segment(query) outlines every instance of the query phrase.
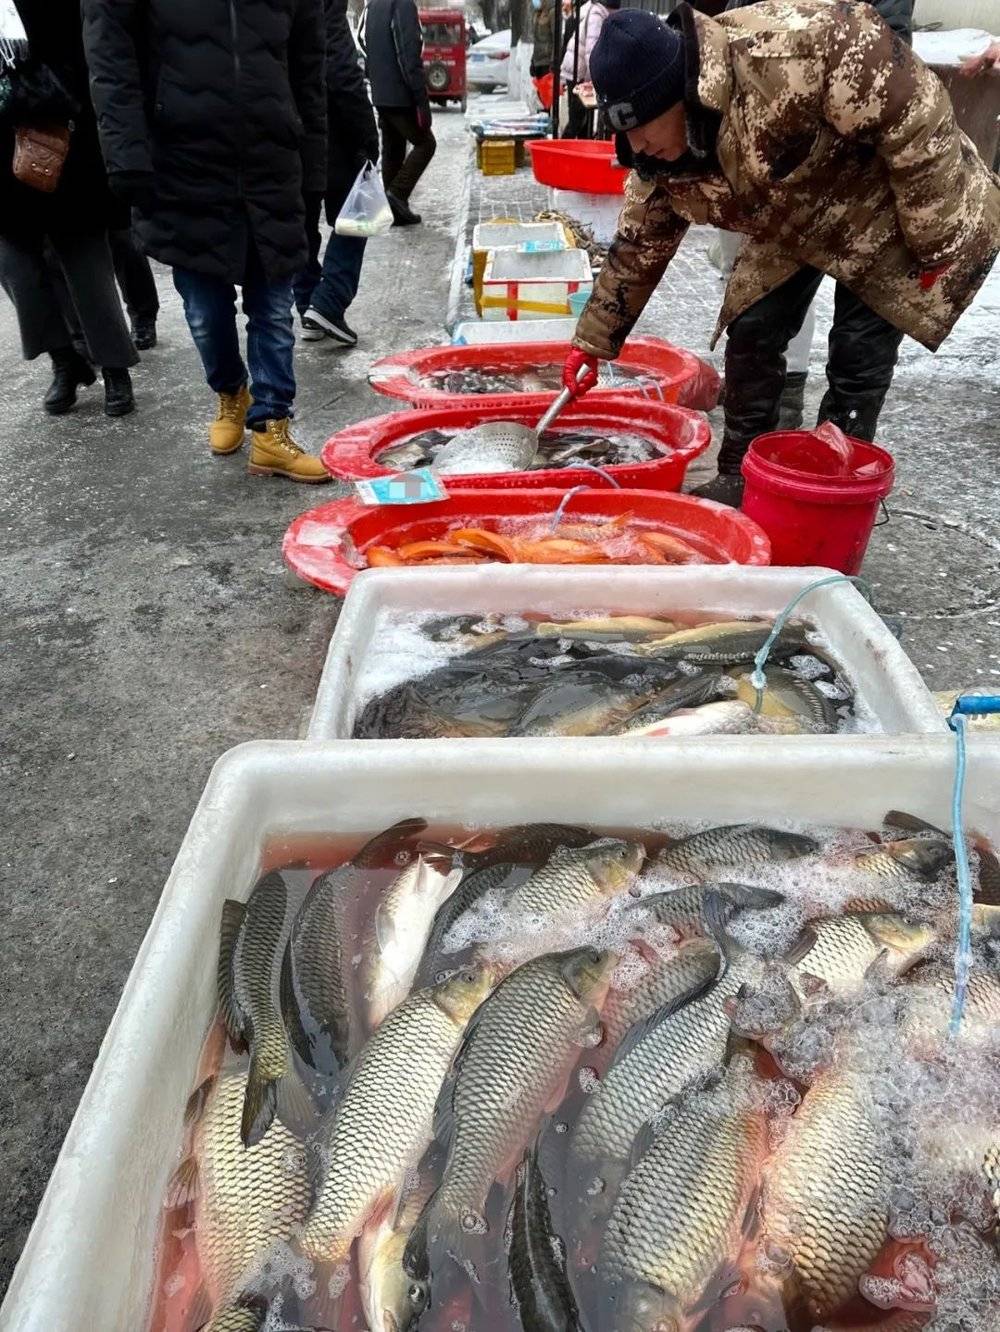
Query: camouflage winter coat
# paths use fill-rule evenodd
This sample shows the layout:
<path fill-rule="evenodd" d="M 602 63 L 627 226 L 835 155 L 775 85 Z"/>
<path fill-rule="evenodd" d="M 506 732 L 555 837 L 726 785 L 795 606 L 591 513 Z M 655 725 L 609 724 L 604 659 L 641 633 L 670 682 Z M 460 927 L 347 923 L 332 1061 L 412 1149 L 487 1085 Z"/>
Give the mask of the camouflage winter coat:
<path fill-rule="evenodd" d="M 688 134 L 695 170 L 644 170 L 631 172 L 615 241 L 579 324 L 574 345 L 603 358 L 614 358 L 663 275 L 691 221 L 747 234 L 732 274 L 712 345 L 735 318 L 807 264 L 835 277 L 884 318 L 934 351 L 939 346 L 983 282 L 1000 248 L 1000 179 L 988 169 L 956 123 L 944 86 L 867 6 L 846 0 L 765 0 L 712 21 L 683 4 L 678 12 L 688 59 Z M 919 274 L 947 263 L 951 267 L 929 292 L 921 289 Z"/>

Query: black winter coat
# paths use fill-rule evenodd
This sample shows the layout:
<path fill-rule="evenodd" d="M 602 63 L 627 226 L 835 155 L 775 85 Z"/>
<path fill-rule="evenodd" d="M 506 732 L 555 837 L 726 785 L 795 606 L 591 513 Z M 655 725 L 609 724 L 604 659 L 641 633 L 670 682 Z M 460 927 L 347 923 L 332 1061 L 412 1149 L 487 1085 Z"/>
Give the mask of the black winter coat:
<path fill-rule="evenodd" d="M 307 261 L 303 192 L 323 194 L 326 183 L 326 101 L 324 81 L 324 0 L 83 0 L 84 34 L 103 147 L 109 173 L 152 185 L 154 197 L 136 208 L 136 230 L 147 252 L 166 263 L 237 283 L 243 281 L 250 245 L 255 244 L 269 282 L 298 272 Z"/>
<path fill-rule="evenodd" d="M 79 0 L 14 0 L 28 36 L 30 59 L 14 75 L 14 100 L 8 112 L 0 121 L 0 234 L 15 239 L 34 239 L 47 234 L 81 234 L 128 225 L 128 211 L 109 192 L 90 93 L 83 44 Z M 56 191 L 49 195 L 17 182 L 12 171 L 15 124 L 29 124 L 73 123 L 70 148 Z"/>
<path fill-rule="evenodd" d="M 328 123 L 327 209 L 329 223 L 334 224 L 346 194 L 365 161 L 377 162 L 379 155 L 379 140 L 374 114 L 359 63 L 359 53 L 347 19 L 347 0 L 325 0 L 326 28 L 326 79 Z"/>
<path fill-rule="evenodd" d="M 363 40 L 373 101 L 376 107 L 406 108 L 427 104 L 428 98 L 422 61 L 423 41 L 416 4 L 411 0 L 369 0 L 365 10 Z"/>

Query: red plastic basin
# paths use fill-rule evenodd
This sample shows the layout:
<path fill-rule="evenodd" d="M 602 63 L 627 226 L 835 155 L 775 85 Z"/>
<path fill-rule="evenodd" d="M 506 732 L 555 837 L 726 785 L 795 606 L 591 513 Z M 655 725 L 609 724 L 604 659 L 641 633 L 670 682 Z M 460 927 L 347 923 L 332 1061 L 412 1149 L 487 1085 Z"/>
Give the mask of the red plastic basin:
<path fill-rule="evenodd" d="M 502 404 L 508 412 L 514 402 L 537 409 L 537 416 L 551 403 L 554 392 L 519 392 L 495 394 L 456 394 L 420 381 L 429 374 L 445 371 L 478 370 L 492 373 L 562 365 L 570 346 L 568 341 L 437 346 L 398 353 L 379 360 L 370 368 L 369 381 L 376 392 L 408 402 L 415 407 L 439 407 L 475 404 Z M 720 381 L 715 369 L 695 355 L 656 337 L 631 337 L 614 365 L 644 376 L 649 382 L 628 381 L 598 390 L 618 397 L 623 394 L 674 403 L 698 410 L 711 410 L 718 402 Z"/>
<path fill-rule="evenodd" d="M 894 482 L 894 460 L 888 452 L 870 443 L 848 437 L 853 448 L 850 471 L 844 474 L 830 450 L 809 431 L 789 431 L 764 434 L 753 441 L 741 467 L 747 484 L 741 509 L 766 531 L 772 544 L 774 562 L 786 566 L 825 566 L 852 575 L 860 571 L 881 501 L 891 492 Z"/>
<path fill-rule="evenodd" d="M 648 461 L 610 466 L 601 470 L 624 488 L 678 491 L 690 462 L 709 448 L 712 430 L 704 416 L 672 404 L 645 401 L 632 397 L 595 394 L 566 408 L 552 428 L 554 432 L 571 432 L 585 426 L 602 432 L 636 434 L 654 443 L 658 454 Z M 459 430 L 485 421 L 508 420 L 534 427 L 539 413 L 519 405 L 514 407 L 465 403 L 461 406 L 396 413 L 364 420 L 332 436 L 324 446 L 320 457 L 330 474 L 346 481 L 389 475 L 393 469 L 378 464 L 377 457 L 385 450 L 427 430 Z M 587 468 L 566 467 L 485 475 L 456 475 L 445 478 L 446 489 L 569 488 L 582 482 L 599 488 L 613 485 L 602 474 Z"/>
<path fill-rule="evenodd" d="M 438 539 L 459 524 L 495 530 L 516 517 L 537 518 L 555 513 L 566 492 L 551 490 L 467 490 L 436 503 L 407 506 L 367 507 L 352 499 L 334 501 L 302 514 L 292 522 L 285 535 L 282 550 L 287 564 L 301 579 L 341 596 L 365 564 L 365 551 L 376 544 L 394 548 L 409 541 Z M 676 533 L 698 547 L 710 562 L 767 565 L 770 561 L 770 545 L 763 531 L 742 513 L 706 500 L 654 491 L 636 490 L 592 490 L 575 497 L 567 507 L 567 523 L 632 515 L 628 526 Z"/>
<path fill-rule="evenodd" d="M 542 184 L 569 191 L 614 195 L 623 193 L 628 169 L 617 164 L 613 140 L 555 140 L 539 139 L 528 143 L 535 178 Z"/>

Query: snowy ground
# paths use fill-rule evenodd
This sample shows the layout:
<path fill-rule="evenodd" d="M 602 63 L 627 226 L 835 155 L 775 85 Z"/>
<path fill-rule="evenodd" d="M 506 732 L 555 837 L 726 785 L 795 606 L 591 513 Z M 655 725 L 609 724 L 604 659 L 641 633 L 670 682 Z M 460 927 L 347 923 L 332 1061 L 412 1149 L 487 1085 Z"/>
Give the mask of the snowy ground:
<path fill-rule="evenodd" d="M 246 478 L 244 457 L 210 458 L 202 432 L 213 409 L 168 275 L 161 271 L 161 342 L 135 374 L 140 411 L 123 421 L 107 421 L 96 390 L 87 391 L 76 413 L 54 421 L 40 411 L 47 367 L 21 362 L 12 311 L 0 305 L 0 351 L 7 385 L 0 425 L 5 651 L 0 660 L 5 732 L 0 759 L 6 801 L 0 861 L 5 881 L 4 1003 L 0 1015 L 0 1192 L 6 1201 L 0 1252 L 0 1284 L 15 1260 L 99 1044 L 208 770 L 219 753 L 248 738 L 302 734 L 337 611 L 336 602 L 291 580 L 280 563 L 280 538 L 289 520 L 306 506 L 337 494 Z M 956 335 L 936 359 L 909 344 L 884 419 L 882 440 L 897 456 L 901 475 L 889 525 L 876 532 L 868 565 L 881 608 L 903 618 L 906 644 L 933 687 L 988 682 L 1000 673 L 996 644 L 1000 613 L 997 333 L 1000 323 L 1000 277 L 996 272 Z M 436 116 L 440 150 L 416 200 L 428 225 L 374 241 L 352 318 L 362 344 L 349 354 L 307 344 L 298 355 L 300 436 L 314 448 L 337 428 L 390 407 L 365 384 L 367 365 L 384 352 L 441 340 L 446 311 L 464 294 L 451 285 L 456 232 L 501 194 L 467 193 L 467 137 L 455 111 Z M 722 292 L 718 276 L 706 260 L 707 237 L 692 234 L 640 326 L 704 353 Z M 814 407 L 822 388 L 822 336 L 816 338 L 810 394 Z M 537 197 L 527 172 L 507 184 L 528 209 Z"/>

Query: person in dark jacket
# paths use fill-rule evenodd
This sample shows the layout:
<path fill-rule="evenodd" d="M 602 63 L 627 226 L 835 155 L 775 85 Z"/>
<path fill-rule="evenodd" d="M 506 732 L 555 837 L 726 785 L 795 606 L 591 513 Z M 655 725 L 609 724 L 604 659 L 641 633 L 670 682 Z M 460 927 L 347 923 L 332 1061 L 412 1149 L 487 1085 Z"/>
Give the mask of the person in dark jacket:
<path fill-rule="evenodd" d="M 105 411 L 114 417 L 133 411 L 135 403 L 128 368 L 139 360 L 127 328 L 115 284 L 108 229 L 119 211 L 108 188 L 90 96 L 77 0 L 15 0 L 28 42 L 11 72 L 12 97 L 0 121 L 0 281 L 10 297 L 17 314 L 24 358 L 30 361 L 47 352 L 53 364 L 53 380 L 44 400 L 45 411 L 56 416 L 72 409 L 79 387 L 95 383 L 94 364 L 101 366 L 105 387 Z M 55 192 L 46 194 L 17 180 L 12 172 L 16 127 L 71 126 L 69 151 Z M 59 286 L 63 280 L 87 355 L 73 349 L 73 333 L 63 314 Z M 59 270 L 55 278 L 50 262 Z"/>
<path fill-rule="evenodd" d="M 330 479 L 318 459 L 304 453 L 289 435 L 295 394 L 292 280 L 307 264 L 304 197 L 323 194 L 326 183 L 326 100 L 324 80 L 323 0 L 145 0 L 83 0 L 84 34 L 103 149 L 112 188 L 135 205 L 136 232 L 146 252 L 170 266 L 210 386 L 219 396 L 219 411 L 208 437 L 213 454 L 233 454 L 244 442 L 246 425 L 251 427 L 250 473 L 316 483 Z M 235 305 L 237 285 L 247 319 L 249 372 L 240 354 Z"/>
<path fill-rule="evenodd" d="M 396 225 L 417 225 L 422 219 L 409 206 L 409 198 L 437 150 L 422 61 L 422 36 L 415 0 L 368 0 L 363 19 L 362 38 L 373 101 L 377 110 L 382 141 L 382 172 L 384 184 Z"/>
<path fill-rule="evenodd" d="M 359 63 L 359 53 L 347 19 L 347 0 L 325 0 L 326 28 L 326 79 L 328 134 L 328 153 L 325 204 L 328 223 L 333 226 L 361 168 L 368 162 L 376 163 L 379 155 L 378 132 Z M 366 244 L 364 237 L 330 234 L 321 268 L 319 260 L 321 199 L 307 199 L 308 264 L 295 280 L 295 300 L 303 325 L 303 341 L 330 339 L 344 346 L 355 346 L 358 338 L 346 321 L 345 314 L 357 294 Z"/>
<path fill-rule="evenodd" d="M 530 72 L 532 78 L 541 78 L 552 69 L 554 52 L 554 21 L 556 0 L 531 0 L 533 14 L 532 25 L 533 45 Z"/>

